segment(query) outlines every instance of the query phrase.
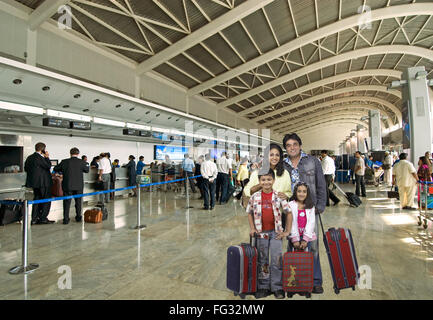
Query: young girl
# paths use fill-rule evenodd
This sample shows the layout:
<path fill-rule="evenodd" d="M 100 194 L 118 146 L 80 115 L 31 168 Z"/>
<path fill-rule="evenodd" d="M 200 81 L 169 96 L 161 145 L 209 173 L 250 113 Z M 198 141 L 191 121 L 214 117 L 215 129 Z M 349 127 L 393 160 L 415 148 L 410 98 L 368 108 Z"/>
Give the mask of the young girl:
<path fill-rule="evenodd" d="M 275 173 L 271 168 L 266 171 L 262 171 L 258 174 L 261 190 L 253 194 L 250 199 L 247 210 L 251 236 L 257 234 L 258 266 L 258 290 L 256 294 L 256 298 L 262 298 L 273 292 L 277 299 L 283 299 L 285 295 L 282 286 L 282 273 L 283 269 L 282 262 L 282 239 L 287 238 L 291 226 L 292 218 L 287 201 L 279 197 L 277 192 L 272 189 L 275 181 Z M 287 216 L 286 230 L 283 229 L 282 218 L 285 213 Z"/>
<path fill-rule="evenodd" d="M 295 187 L 293 195 L 290 200 L 289 204 L 293 217 L 292 227 L 290 236 L 289 247 L 290 251 L 293 247 L 297 249 L 305 250 L 305 248 L 309 248 L 311 251 L 311 241 L 316 240 L 317 238 L 315 232 L 315 210 L 311 195 L 310 190 L 307 184 L 303 182 L 298 182 Z"/>

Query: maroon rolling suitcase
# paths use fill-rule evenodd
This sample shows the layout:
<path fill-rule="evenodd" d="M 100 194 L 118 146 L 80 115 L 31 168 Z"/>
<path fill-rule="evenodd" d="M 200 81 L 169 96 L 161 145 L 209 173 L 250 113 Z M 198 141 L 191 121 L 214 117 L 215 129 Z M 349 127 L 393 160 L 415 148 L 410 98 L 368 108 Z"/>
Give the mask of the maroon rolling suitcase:
<path fill-rule="evenodd" d="M 290 298 L 295 294 L 305 295 L 305 296 L 310 299 L 313 288 L 314 277 L 313 268 L 313 253 L 305 251 L 295 251 L 291 252 L 286 252 L 283 257 L 283 289 L 287 294 L 288 298 Z"/>
<path fill-rule="evenodd" d="M 255 294 L 257 290 L 257 266 L 258 252 L 255 243 L 253 245 L 253 237 L 250 237 L 250 244 L 243 243 L 238 246 L 230 246 L 227 251 L 227 274 L 226 283 L 229 290 L 233 291 L 235 296 L 239 295 L 244 300 L 247 294 Z"/>
<path fill-rule="evenodd" d="M 355 250 L 352 235 L 350 230 L 345 228 L 330 228 L 326 233 L 324 230 L 320 215 L 319 213 L 319 218 L 324 238 L 325 247 L 327 252 L 334 284 L 334 291 L 337 295 L 341 289 L 350 288 L 354 290 L 359 278 L 359 273 Z"/>

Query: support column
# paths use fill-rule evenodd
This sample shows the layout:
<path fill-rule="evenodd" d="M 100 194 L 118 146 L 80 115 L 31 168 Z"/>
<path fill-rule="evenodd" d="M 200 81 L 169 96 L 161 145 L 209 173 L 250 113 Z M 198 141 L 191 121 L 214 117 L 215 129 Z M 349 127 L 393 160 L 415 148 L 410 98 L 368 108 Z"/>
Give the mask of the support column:
<path fill-rule="evenodd" d="M 357 138 L 357 148 L 360 152 L 365 153 L 367 152 L 367 149 L 366 149 L 364 140 L 366 135 L 365 136 L 365 132 L 363 130 L 363 126 L 359 125 L 358 124 L 356 128 L 357 132 L 356 134 Z"/>
<path fill-rule="evenodd" d="M 370 147 L 372 151 L 381 151 L 382 149 L 381 123 L 380 112 L 377 110 L 370 110 L 369 113 L 369 131 L 371 139 L 371 147 Z"/>
<path fill-rule="evenodd" d="M 189 114 L 189 108 L 190 98 L 187 94 L 186 96 L 186 113 Z"/>
<path fill-rule="evenodd" d="M 135 98 L 136 98 L 140 99 L 141 97 L 141 77 L 137 75 L 135 77 L 135 94 L 134 92 Z"/>
<path fill-rule="evenodd" d="M 27 33 L 26 54 L 26 63 L 33 66 L 36 66 L 37 60 L 37 30 L 33 31 L 29 29 L 27 29 Z"/>
<path fill-rule="evenodd" d="M 431 108 L 427 82 L 426 78 L 427 74 L 424 66 L 409 68 L 402 73 L 402 80 L 406 80 L 407 84 L 403 86 L 402 94 L 403 104 L 402 110 L 403 144 L 403 149 L 410 149 L 410 161 L 416 164 L 419 158 L 424 155 L 426 151 L 431 151 L 432 145 L 432 141 Z"/>

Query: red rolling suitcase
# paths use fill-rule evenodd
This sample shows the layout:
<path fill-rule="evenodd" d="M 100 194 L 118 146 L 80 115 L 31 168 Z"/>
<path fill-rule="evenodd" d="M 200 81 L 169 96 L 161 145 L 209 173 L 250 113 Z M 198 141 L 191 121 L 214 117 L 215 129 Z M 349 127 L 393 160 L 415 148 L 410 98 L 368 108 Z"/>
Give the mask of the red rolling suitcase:
<path fill-rule="evenodd" d="M 286 252 L 283 257 L 283 290 L 287 292 L 287 296 L 290 298 L 295 294 L 305 295 L 305 296 L 310 299 L 313 288 L 314 277 L 313 268 L 313 253 L 305 251 L 295 251 L 291 252 Z"/>
<path fill-rule="evenodd" d="M 334 290 L 337 295 L 341 289 L 350 288 L 354 290 L 359 278 L 358 265 L 352 236 L 350 230 L 345 228 L 330 228 L 326 233 L 324 230 L 320 215 L 319 213 L 319 218 L 324 238 L 325 247 L 327 252 L 334 284 Z"/>
<path fill-rule="evenodd" d="M 257 266 L 258 252 L 255 243 L 253 245 L 253 237 L 250 237 L 250 244 L 243 243 L 238 246 L 230 246 L 227 251 L 227 274 L 226 283 L 229 290 L 233 291 L 235 296 L 239 295 L 244 300 L 247 294 L 255 294 L 257 290 Z"/>

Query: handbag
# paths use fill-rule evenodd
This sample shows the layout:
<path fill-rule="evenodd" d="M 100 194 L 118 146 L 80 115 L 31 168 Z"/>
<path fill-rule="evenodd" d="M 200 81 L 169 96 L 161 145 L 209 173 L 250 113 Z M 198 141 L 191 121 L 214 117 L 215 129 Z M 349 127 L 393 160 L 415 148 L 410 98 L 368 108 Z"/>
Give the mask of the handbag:
<path fill-rule="evenodd" d="M 399 192 L 397 191 L 393 191 L 394 186 L 391 186 L 391 190 L 389 192 L 388 190 L 387 197 L 391 199 L 393 198 L 398 199 L 399 199 Z"/>
<path fill-rule="evenodd" d="M 104 182 L 102 181 L 98 181 L 100 180 L 96 181 L 95 186 L 95 190 L 102 191 L 100 190 L 104 190 Z"/>

